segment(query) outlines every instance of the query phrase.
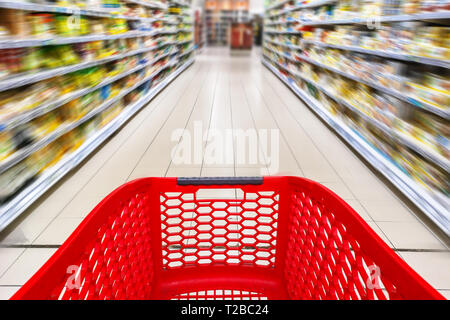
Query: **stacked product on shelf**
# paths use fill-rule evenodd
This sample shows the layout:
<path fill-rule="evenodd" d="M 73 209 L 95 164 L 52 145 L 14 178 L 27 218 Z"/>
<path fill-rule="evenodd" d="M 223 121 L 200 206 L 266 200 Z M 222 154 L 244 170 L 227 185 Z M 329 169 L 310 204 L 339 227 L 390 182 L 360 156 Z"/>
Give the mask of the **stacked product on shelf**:
<path fill-rule="evenodd" d="M 0 231 L 70 170 L 75 167 L 179 74 L 193 63 L 191 20 L 185 10 L 190 5 L 175 1 L 163 2 L 135 0 L 74 1 L 32 2 L 0 1 L 0 227 Z"/>
<path fill-rule="evenodd" d="M 194 25 L 193 14 L 188 4 L 184 2 L 180 1 L 174 1 L 169 8 L 169 12 L 176 20 L 178 31 L 176 38 L 178 49 L 178 58 L 184 61 L 191 59 L 194 52 L 195 47 L 194 38 Z"/>
<path fill-rule="evenodd" d="M 446 233 L 450 235 L 449 193 L 450 153 L 450 26 L 450 1 L 372 0 L 349 1 L 345 0 L 316 0 L 312 1 L 283 1 L 270 4 L 266 9 L 263 58 L 263 63 L 278 76 L 322 118 L 336 130 L 339 134 L 420 208 Z"/>

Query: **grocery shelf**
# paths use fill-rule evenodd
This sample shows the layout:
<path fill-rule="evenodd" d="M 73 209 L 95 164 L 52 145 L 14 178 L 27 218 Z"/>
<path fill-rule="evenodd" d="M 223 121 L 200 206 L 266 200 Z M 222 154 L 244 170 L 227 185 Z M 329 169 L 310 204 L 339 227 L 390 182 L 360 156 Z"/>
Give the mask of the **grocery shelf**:
<path fill-rule="evenodd" d="M 103 64 L 117 60 L 155 50 L 173 43 L 169 42 L 154 46 L 135 50 L 124 53 L 115 55 L 105 58 L 96 60 L 57 68 L 53 69 L 34 72 L 30 72 L 13 76 L 0 81 L 0 91 L 3 91 L 16 88 L 44 80 L 74 72 L 80 70 Z"/>
<path fill-rule="evenodd" d="M 405 135 L 398 131 L 389 127 L 388 126 L 369 116 L 345 100 L 337 96 L 324 87 L 296 72 L 292 71 L 280 64 L 274 61 L 279 66 L 291 74 L 308 82 L 315 86 L 331 98 L 357 113 L 367 121 L 374 125 L 388 136 L 394 139 L 413 150 L 437 165 L 446 171 L 450 173 L 450 162 L 444 157 L 427 147 L 419 144 Z"/>
<path fill-rule="evenodd" d="M 193 32 L 192 28 L 190 29 L 185 28 L 182 28 L 178 29 L 178 32 L 186 33 Z"/>
<path fill-rule="evenodd" d="M 329 70 L 351 79 L 355 81 L 363 83 L 376 89 L 382 92 L 389 94 L 418 108 L 420 108 L 439 116 L 446 119 L 450 119 L 450 110 L 441 109 L 433 105 L 404 94 L 400 92 L 391 89 L 362 79 L 341 71 L 340 70 L 323 64 L 307 57 L 303 55 L 297 55 L 302 59 L 310 63 Z M 276 41 L 265 39 L 265 41 L 281 46 L 296 50 L 302 50 L 304 49 L 300 46 L 286 44 Z M 289 59 L 297 62 L 301 62 L 298 60 L 296 60 L 289 56 L 285 55 L 284 56 Z M 269 48 L 267 49 L 279 54 L 279 53 Z"/>
<path fill-rule="evenodd" d="M 61 126 L 53 132 L 27 147 L 26 147 L 15 152 L 7 158 L 0 162 L 0 174 L 34 153 L 56 140 L 63 135 L 84 123 L 96 115 L 104 111 L 129 93 L 133 91 L 146 82 L 153 78 L 170 65 L 170 62 L 157 71 L 141 80 L 132 86 L 123 90 L 117 95 L 105 101 L 99 106 L 89 112 L 81 118 L 71 123 Z"/>
<path fill-rule="evenodd" d="M 421 155 L 437 165 L 450 174 L 450 162 L 446 158 L 429 148 L 425 146 L 421 145 L 414 141 L 399 133 L 392 129 L 385 127 L 381 128 L 392 137 L 402 144 L 408 147 Z M 285 54 L 277 52 L 268 48 L 266 49 L 271 51 L 290 60 L 297 62 L 299 61 Z M 334 67 L 330 70 L 328 66 L 326 66 L 328 70 L 334 71 Z M 285 70 L 292 73 L 289 69 L 285 68 Z M 372 119 L 372 123 L 376 120 Z M 298 75 L 298 73 L 295 74 Z"/>
<path fill-rule="evenodd" d="M 44 12 L 64 14 L 99 17 L 108 18 L 118 18 L 128 20 L 145 20 L 148 18 L 126 16 L 124 15 L 113 14 L 105 10 L 97 9 L 98 10 L 90 9 L 81 9 L 77 7 L 65 7 L 56 5 L 35 3 L 28 2 L 14 1 L 6 1 L 0 0 L 0 8 L 12 9 L 28 11 Z"/>
<path fill-rule="evenodd" d="M 303 48 L 301 46 L 289 44 L 283 43 L 276 41 L 268 39 L 265 39 L 266 42 L 273 43 L 273 44 L 281 46 L 295 50 L 303 50 Z"/>
<path fill-rule="evenodd" d="M 445 68 L 450 69 L 450 60 L 445 60 L 412 55 L 392 52 L 380 50 L 367 49 L 356 46 L 351 46 L 330 44 L 319 41 L 309 40 L 300 40 L 304 43 L 327 48 L 331 48 L 344 50 L 373 55 L 393 59 L 429 65 L 442 67 Z"/>
<path fill-rule="evenodd" d="M 174 29 L 176 30 L 165 30 L 160 32 L 160 34 L 174 34 L 178 33 L 178 29 Z"/>
<path fill-rule="evenodd" d="M 44 171 L 40 176 L 7 203 L 0 207 L 0 232 L 4 229 L 41 196 L 68 173 L 79 165 L 84 159 L 101 145 L 104 141 L 121 127 L 136 113 L 181 73 L 194 63 L 193 58 L 185 63 L 159 83 L 140 99 L 127 107 L 115 118 L 109 123 L 86 141 L 75 151 L 62 158 L 58 163 Z"/>
<path fill-rule="evenodd" d="M 300 98 L 323 120 L 349 144 L 356 151 L 395 186 L 419 208 L 441 229 L 450 237 L 450 214 L 448 210 L 450 203 L 448 199 L 438 198 L 414 180 L 381 153 L 359 134 L 342 121 L 329 113 L 319 102 L 297 86 L 293 81 L 283 75 L 263 57 L 262 63 L 280 79 L 284 83 Z"/>
<path fill-rule="evenodd" d="M 285 25 L 290 24 L 299 23 L 298 21 L 291 18 L 289 20 L 285 21 L 278 21 L 266 23 L 263 25 L 267 26 L 280 25 Z"/>
<path fill-rule="evenodd" d="M 283 5 L 293 1 L 294 0 L 284 0 L 280 1 L 276 1 L 276 3 L 272 5 L 267 7 L 265 10 L 267 12 L 277 8 L 283 6 Z"/>
<path fill-rule="evenodd" d="M 189 4 L 183 1 L 175 0 L 169 0 L 169 2 L 179 6 L 182 7 L 189 7 Z"/>
<path fill-rule="evenodd" d="M 446 119 L 450 119 L 450 110 L 444 110 L 416 99 L 394 89 L 389 88 L 370 81 L 365 80 L 361 78 L 335 68 L 324 64 L 299 53 L 297 57 L 311 64 L 313 64 L 321 68 L 326 69 L 333 72 L 352 80 L 362 83 L 375 89 L 381 92 L 383 92 L 397 98 L 398 99 L 411 104 L 415 107 L 422 109 L 437 115 Z"/>
<path fill-rule="evenodd" d="M 398 91 L 375 83 L 371 81 L 368 81 L 333 67 L 331 67 L 301 54 L 298 54 L 297 57 L 309 63 L 317 66 L 324 69 L 331 71 L 354 81 L 362 83 L 375 89 L 395 97 L 398 99 L 408 103 L 415 107 L 425 110 L 446 119 L 450 119 L 450 110 L 441 109 L 432 105 L 419 100 L 415 98 Z M 292 57 L 288 56 L 284 54 L 283 56 L 293 61 L 297 62 L 301 62 L 301 61 Z M 278 52 L 267 47 L 267 49 L 277 54 L 282 54 Z"/>
<path fill-rule="evenodd" d="M 272 18 L 278 16 L 279 16 L 295 11 L 305 9 L 318 7 L 334 3 L 337 0 L 318 0 L 310 3 L 296 6 L 282 11 L 271 15 L 268 15 L 267 18 Z"/>
<path fill-rule="evenodd" d="M 266 47 L 265 49 L 270 51 L 284 58 L 293 62 L 294 62 L 298 63 L 302 61 L 300 61 L 294 57 L 287 54 L 286 53 L 277 51 Z"/>
<path fill-rule="evenodd" d="M 195 50 L 195 47 L 194 46 L 192 47 L 181 54 L 180 53 L 179 58 L 183 57 L 184 56 L 189 54 Z"/>
<path fill-rule="evenodd" d="M 177 21 L 164 20 L 164 23 L 172 25 L 177 25 L 180 23 Z"/>
<path fill-rule="evenodd" d="M 263 31 L 266 33 L 277 34 L 295 34 L 300 35 L 300 32 L 298 31 L 293 30 L 291 31 L 287 31 L 273 30 L 269 30 L 271 29 L 267 30 L 267 29 Z"/>
<path fill-rule="evenodd" d="M 300 46 L 297 46 L 293 44 L 289 44 L 276 41 L 268 39 L 263 39 L 267 42 L 269 42 L 275 44 L 275 45 L 280 46 L 291 49 L 296 50 L 302 50 L 304 49 Z"/>
<path fill-rule="evenodd" d="M 331 20 L 317 21 L 305 21 L 299 20 L 300 23 L 305 26 L 337 25 L 364 24 L 370 23 L 371 24 L 379 22 L 381 23 L 398 22 L 416 21 L 435 20 L 445 20 L 450 19 L 450 11 L 444 11 L 440 12 L 434 12 L 414 14 L 407 14 L 397 15 L 361 18 L 361 17 L 346 19 Z"/>
<path fill-rule="evenodd" d="M 21 125 L 58 108 L 71 101 L 93 92 L 101 88 L 117 81 L 129 75 L 155 63 L 156 62 L 172 54 L 171 52 L 159 56 L 151 61 L 141 64 L 140 64 L 133 68 L 108 79 L 103 80 L 101 83 L 92 87 L 82 89 L 63 96 L 51 102 L 44 103 L 30 110 L 21 113 L 8 119 L 3 123 L 0 122 L 0 127 L 7 130 L 13 129 Z M 0 172 L 2 171 L 0 161 Z"/>
<path fill-rule="evenodd" d="M 183 45 L 187 43 L 189 43 L 193 41 L 193 39 L 187 39 L 189 40 L 185 40 L 177 42 L 176 45 Z"/>
<path fill-rule="evenodd" d="M 155 2 L 150 2 L 139 0 L 123 0 L 126 2 L 136 4 L 147 7 L 155 9 L 163 9 L 163 10 L 168 8 L 167 6 L 162 4 L 163 3 Z"/>
<path fill-rule="evenodd" d="M 58 45 L 80 43 L 87 42 L 100 41 L 133 38 L 155 36 L 161 33 L 163 30 L 158 29 L 151 31 L 131 31 L 120 34 L 110 35 L 106 34 L 90 35 L 71 37 L 62 37 L 40 38 L 30 38 L 26 39 L 16 38 L 11 38 L 3 40 L 0 40 L 0 49 L 8 49 L 15 48 L 32 47 L 43 46 Z"/>

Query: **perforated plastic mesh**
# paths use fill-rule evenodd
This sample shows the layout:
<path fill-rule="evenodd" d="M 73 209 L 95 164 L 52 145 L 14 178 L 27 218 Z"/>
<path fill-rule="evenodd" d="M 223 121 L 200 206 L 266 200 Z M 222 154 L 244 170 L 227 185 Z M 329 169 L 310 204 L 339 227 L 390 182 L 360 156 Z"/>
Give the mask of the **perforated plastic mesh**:
<path fill-rule="evenodd" d="M 275 262 L 275 251 L 277 231 L 278 207 L 279 196 L 277 192 L 264 192 L 252 193 L 239 190 L 240 194 L 232 199 L 215 198 L 198 198 L 199 193 L 161 193 L 162 248 L 163 266 L 166 269 L 203 265 L 248 265 L 269 268 L 273 267 Z"/>
<path fill-rule="evenodd" d="M 262 294 L 255 292 L 244 291 L 238 290 L 209 290 L 205 291 L 202 291 L 186 293 L 181 294 L 176 296 L 171 300 L 267 300 L 267 298 Z"/>
<path fill-rule="evenodd" d="M 259 186 L 240 185 L 232 189 L 215 187 L 179 187 L 175 178 L 143 179 L 121 187 L 98 206 L 43 268 L 17 292 L 15 298 L 38 299 L 146 299 L 152 298 L 177 299 L 384 299 L 392 298 L 427 299 L 441 297 L 378 239 L 365 238 L 376 236 L 345 203 L 320 185 L 298 178 L 268 178 Z M 374 259 L 381 264 L 379 269 L 374 263 Z"/>
<path fill-rule="evenodd" d="M 291 193 L 289 232 L 289 239 L 286 258 L 285 277 L 290 298 L 295 299 L 389 299 L 389 294 L 395 292 L 393 285 L 386 279 L 381 277 L 380 269 L 366 256 L 361 252 L 359 244 L 350 234 L 345 227 L 333 213 L 333 209 L 314 199 L 307 190 L 297 190 Z"/>
<path fill-rule="evenodd" d="M 148 194 L 139 193 L 128 199 L 124 199 L 115 211 L 110 212 L 108 221 L 99 227 L 97 237 L 86 249 L 82 259 L 68 271 L 68 275 L 62 286 L 56 289 L 53 294 L 54 299 L 145 299 L 149 297 L 152 288 L 153 272 L 153 263 L 150 240 L 151 235 L 148 208 Z"/>

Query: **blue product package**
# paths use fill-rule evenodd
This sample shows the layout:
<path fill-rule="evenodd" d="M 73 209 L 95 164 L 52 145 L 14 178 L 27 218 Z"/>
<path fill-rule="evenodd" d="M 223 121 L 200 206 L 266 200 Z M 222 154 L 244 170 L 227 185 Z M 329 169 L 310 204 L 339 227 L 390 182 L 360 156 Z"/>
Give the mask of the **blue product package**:
<path fill-rule="evenodd" d="M 143 85 L 143 93 L 146 94 L 147 94 L 151 87 L 152 80 L 148 81 Z"/>
<path fill-rule="evenodd" d="M 101 88 L 100 92 L 101 96 L 102 99 L 104 100 L 108 99 L 109 95 L 110 97 L 111 89 L 111 85 L 109 85 L 111 84 L 107 85 Z"/>

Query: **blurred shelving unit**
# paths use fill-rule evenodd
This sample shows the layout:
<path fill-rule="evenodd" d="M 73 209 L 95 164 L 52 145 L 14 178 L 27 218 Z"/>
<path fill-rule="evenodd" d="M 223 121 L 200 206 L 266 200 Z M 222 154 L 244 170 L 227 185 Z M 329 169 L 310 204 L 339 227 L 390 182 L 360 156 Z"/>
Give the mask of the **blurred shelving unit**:
<path fill-rule="evenodd" d="M 176 29 L 178 32 L 176 37 L 177 47 L 177 57 L 183 62 L 187 61 L 190 59 L 192 59 L 195 53 L 194 30 L 194 14 L 191 8 L 189 3 L 185 0 L 186 1 L 176 1 L 169 0 L 169 14 L 176 19 Z"/>
<path fill-rule="evenodd" d="M 447 2 L 432 4 L 422 1 L 411 2 L 320 0 L 304 1 L 287 0 L 269 3 L 266 7 L 264 30 L 262 63 L 284 83 L 357 152 L 430 218 L 445 234 L 450 235 L 450 202 L 449 198 L 450 148 L 449 140 L 450 98 L 450 6 Z"/>
<path fill-rule="evenodd" d="M 206 46 L 206 33 L 207 31 L 206 26 L 206 22 L 204 10 L 197 7 L 194 13 L 194 42 L 197 50 L 200 51 Z"/>
<path fill-rule="evenodd" d="M 211 46 L 217 45 L 222 46 L 227 46 L 230 42 L 230 33 L 231 23 L 236 22 L 249 22 L 249 5 L 248 0 L 207 0 L 205 3 L 205 15 L 207 35 L 207 44 Z"/>
<path fill-rule="evenodd" d="M 106 0 L 97 2 L 95 6 L 61 6 L 56 3 L 20 1 L 0 1 L 0 232 L 57 182 L 78 165 L 182 72 L 194 63 L 193 21 L 189 3 L 185 1 Z"/>
<path fill-rule="evenodd" d="M 247 21 L 249 16 L 247 10 L 238 11 L 234 10 L 228 10 L 212 11 L 206 10 L 206 21 L 208 28 L 208 45 L 228 45 L 229 41 L 229 34 L 232 21 L 233 22 L 242 22 Z"/>

